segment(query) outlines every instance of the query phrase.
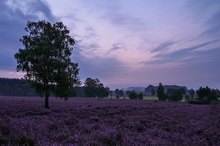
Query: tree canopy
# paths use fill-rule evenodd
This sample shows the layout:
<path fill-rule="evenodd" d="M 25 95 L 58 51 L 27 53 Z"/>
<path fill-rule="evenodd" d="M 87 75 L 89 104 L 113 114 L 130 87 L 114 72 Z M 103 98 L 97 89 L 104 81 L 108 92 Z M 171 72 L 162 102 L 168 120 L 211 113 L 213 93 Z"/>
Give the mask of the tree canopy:
<path fill-rule="evenodd" d="M 208 104 L 212 102 L 217 102 L 219 96 L 218 91 L 219 90 L 212 89 L 207 86 L 205 87 L 200 87 L 196 92 L 199 98 L 199 101 L 200 99 L 203 103 Z"/>
<path fill-rule="evenodd" d="M 52 91 L 56 96 L 63 97 L 67 98 L 70 90 L 72 86 L 79 83 L 79 80 L 77 76 L 79 71 L 78 64 L 71 61 L 70 57 L 72 53 L 73 48 L 72 47 L 75 43 L 74 39 L 70 36 L 70 32 L 67 28 L 62 22 L 56 22 L 54 25 L 49 22 L 43 21 L 34 22 L 30 21 L 26 24 L 25 31 L 29 34 L 24 36 L 20 39 L 25 49 L 20 49 L 15 55 L 17 62 L 17 71 L 21 71 L 26 72 L 25 77 L 27 79 L 30 81 L 31 85 L 36 91 L 40 95 L 45 97 L 45 107 L 49 109 L 49 104 L 48 99 Z"/>
<path fill-rule="evenodd" d="M 84 85 L 85 89 L 84 88 L 85 92 L 85 96 L 88 97 L 101 97 L 99 98 L 107 97 L 109 94 L 109 89 L 108 87 L 104 87 L 104 84 L 100 82 L 101 81 L 97 78 L 94 79 L 90 78 L 86 78 Z"/>
<path fill-rule="evenodd" d="M 166 96 L 163 84 L 161 83 L 159 83 L 159 85 L 157 89 L 157 92 L 158 100 L 165 101 L 166 100 Z"/>

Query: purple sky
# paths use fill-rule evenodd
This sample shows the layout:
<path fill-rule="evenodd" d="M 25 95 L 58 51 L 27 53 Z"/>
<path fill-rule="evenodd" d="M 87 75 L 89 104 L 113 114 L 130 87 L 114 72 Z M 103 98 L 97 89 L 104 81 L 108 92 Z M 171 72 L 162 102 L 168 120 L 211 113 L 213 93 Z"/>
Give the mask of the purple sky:
<path fill-rule="evenodd" d="M 81 81 L 84 81 L 86 77 L 98 78 L 107 86 L 111 88 L 123 88 L 131 86 L 146 86 L 150 84 L 157 85 L 160 81 L 164 84 L 173 84 L 184 85 L 188 87 L 197 89 L 200 86 L 209 86 L 213 88 L 220 88 L 220 6 L 220 0 L 114 0 L 36 0 L 32 1 L 28 0 L 1 0 L 0 3 L 0 68 L 0 77 L 12 77 L 20 78 L 24 74 L 15 72 L 16 62 L 14 55 L 19 48 L 23 48 L 19 40 L 25 33 L 24 28 L 28 20 L 35 21 L 43 19 L 52 22 L 62 21 L 70 30 L 72 36 L 76 41 L 73 53 L 72 60 L 79 63 Z"/>

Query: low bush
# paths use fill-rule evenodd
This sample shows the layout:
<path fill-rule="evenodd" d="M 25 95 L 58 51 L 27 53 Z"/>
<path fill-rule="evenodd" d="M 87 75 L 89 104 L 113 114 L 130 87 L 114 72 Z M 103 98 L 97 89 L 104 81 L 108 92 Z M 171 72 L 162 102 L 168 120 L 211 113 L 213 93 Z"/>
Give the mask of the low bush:
<path fill-rule="evenodd" d="M 194 104 L 203 104 L 205 103 L 201 100 L 197 99 L 192 99 L 187 101 L 189 102 L 187 103 Z"/>

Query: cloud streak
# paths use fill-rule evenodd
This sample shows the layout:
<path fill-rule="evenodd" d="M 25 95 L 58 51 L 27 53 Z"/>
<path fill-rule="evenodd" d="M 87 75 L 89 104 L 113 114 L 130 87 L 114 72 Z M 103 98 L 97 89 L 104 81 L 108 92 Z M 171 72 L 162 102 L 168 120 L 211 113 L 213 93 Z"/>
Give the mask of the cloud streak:
<path fill-rule="evenodd" d="M 183 62 L 192 61 L 192 60 L 197 58 L 201 58 L 201 54 L 210 54 L 208 53 L 213 52 L 213 49 L 207 50 L 206 51 L 202 51 L 196 50 L 203 47 L 207 47 L 209 45 L 213 44 L 217 42 L 220 42 L 220 39 L 216 39 L 218 40 L 214 40 L 203 43 L 194 46 L 188 47 L 190 48 L 185 48 L 170 52 L 171 53 L 166 53 L 162 51 L 159 51 L 162 49 L 164 49 L 164 46 L 167 47 L 167 45 L 163 45 L 164 43 L 161 45 L 159 45 L 159 49 L 158 48 L 158 47 L 154 50 L 158 51 L 158 54 L 155 55 L 153 60 L 151 61 L 147 61 L 143 63 L 148 64 L 162 64 L 171 63 L 178 62 L 176 63 Z M 216 53 L 220 52 L 219 50 L 214 49 L 216 52 Z M 201 53 L 201 52 L 205 52 L 206 53 Z M 160 47 L 161 46 L 163 47 Z"/>

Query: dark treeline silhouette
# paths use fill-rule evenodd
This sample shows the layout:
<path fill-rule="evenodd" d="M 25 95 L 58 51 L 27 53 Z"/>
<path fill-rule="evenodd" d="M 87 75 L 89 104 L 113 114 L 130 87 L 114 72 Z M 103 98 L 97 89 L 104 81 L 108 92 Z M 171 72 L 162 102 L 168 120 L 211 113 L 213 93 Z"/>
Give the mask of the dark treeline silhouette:
<path fill-rule="evenodd" d="M 0 78 L 0 96 L 39 96 L 31 86 L 28 80 L 24 79 L 20 79 L 4 78 Z M 85 87 L 72 87 L 72 88 L 69 94 L 69 97 L 105 97 L 109 95 L 104 90 L 103 92 L 103 88 L 101 88 L 102 90 L 99 90 L 101 94 L 97 93 L 96 94 L 95 96 L 87 95 L 89 93 L 85 92 L 87 91 L 87 88 Z M 53 92 L 52 94 L 51 92 L 51 96 L 54 96 Z M 96 88 L 92 89 L 95 90 L 95 89 Z M 104 96 L 103 94 L 104 93 Z"/>
<path fill-rule="evenodd" d="M 184 95 L 187 102 L 194 104 L 212 104 L 217 103 L 219 102 L 220 92 L 218 89 L 212 89 L 207 86 L 205 87 L 201 87 L 197 90 L 195 91 L 192 89 L 189 90 L 189 95 L 186 95 L 185 89 L 183 88 L 169 89 L 168 88 L 166 92 L 162 83 L 159 83 L 159 85 L 157 89 L 157 94 L 158 100 L 163 101 L 181 101 L 183 98 Z M 195 95 L 196 92 L 196 97 Z"/>
<path fill-rule="evenodd" d="M 0 78 L 0 96 L 37 96 L 36 92 L 31 88 L 28 81 L 24 79 L 14 79 L 4 78 Z"/>

